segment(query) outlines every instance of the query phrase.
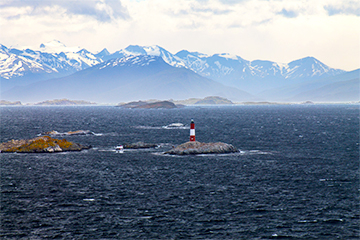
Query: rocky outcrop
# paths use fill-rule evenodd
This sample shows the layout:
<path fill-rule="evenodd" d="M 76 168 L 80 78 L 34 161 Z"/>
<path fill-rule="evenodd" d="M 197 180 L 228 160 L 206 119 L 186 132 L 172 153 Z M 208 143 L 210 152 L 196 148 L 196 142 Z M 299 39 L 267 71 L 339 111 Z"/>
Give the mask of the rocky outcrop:
<path fill-rule="evenodd" d="M 88 149 L 92 146 L 86 146 L 76 143 L 68 141 L 64 139 L 55 139 L 48 136 L 44 136 L 25 140 L 13 140 L 0 144 L 0 152 L 7 152 L 30 153 L 51 153 L 55 152 L 74 151 L 80 151 L 84 149 Z"/>
<path fill-rule="evenodd" d="M 156 144 L 146 143 L 140 141 L 140 142 L 125 144 L 123 145 L 124 149 L 134 149 L 151 148 L 155 148 L 159 145 Z"/>
<path fill-rule="evenodd" d="M 203 143 L 196 141 L 194 142 L 187 142 L 180 145 L 166 152 L 166 154 L 177 155 L 184 155 L 205 154 L 212 154 L 227 153 L 231 153 L 238 152 L 237 148 L 230 144 L 220 142 L 212 143 Z"/>

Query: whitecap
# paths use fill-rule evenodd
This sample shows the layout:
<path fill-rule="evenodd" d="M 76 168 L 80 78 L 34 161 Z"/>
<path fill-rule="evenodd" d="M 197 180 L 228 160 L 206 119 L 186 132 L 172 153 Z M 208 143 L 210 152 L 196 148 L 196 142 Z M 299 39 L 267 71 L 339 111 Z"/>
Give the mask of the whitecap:
<path fill-rule="evenodd" d="M 91 198 L 87 198 L 89 199 L 83 199 L 83 201 L 85 201 L 92 202 L 96 200 L 92 198 Z"/>

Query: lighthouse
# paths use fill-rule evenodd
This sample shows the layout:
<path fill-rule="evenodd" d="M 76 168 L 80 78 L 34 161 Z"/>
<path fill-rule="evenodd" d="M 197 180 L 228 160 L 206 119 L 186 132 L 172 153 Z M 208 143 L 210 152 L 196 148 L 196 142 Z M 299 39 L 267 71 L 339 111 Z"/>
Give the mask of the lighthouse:
<path fill-rule="evenodd" d="M 195 124 L 193 120 L 194 119 L 191 119 L 190 130 L 190 142 L 196 141 L 195 140 Z"/>

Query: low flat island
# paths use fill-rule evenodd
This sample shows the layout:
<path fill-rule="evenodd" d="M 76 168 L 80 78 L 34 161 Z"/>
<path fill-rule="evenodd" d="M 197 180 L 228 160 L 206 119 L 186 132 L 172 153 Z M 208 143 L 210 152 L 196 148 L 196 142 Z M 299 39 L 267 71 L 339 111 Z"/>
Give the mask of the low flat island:
<path fill-rule="evenodd" d="M 210 154 L 229 153 L 234 153 L 239 151 L 237 148 L 230 144 L 220 142 L 212 143 L 204 143 L 196 141 L 191 141 L 184 143 L 166 152 L 165 153 L 165 154 L 178 155 L 185 155 L 206 154 Z"/>

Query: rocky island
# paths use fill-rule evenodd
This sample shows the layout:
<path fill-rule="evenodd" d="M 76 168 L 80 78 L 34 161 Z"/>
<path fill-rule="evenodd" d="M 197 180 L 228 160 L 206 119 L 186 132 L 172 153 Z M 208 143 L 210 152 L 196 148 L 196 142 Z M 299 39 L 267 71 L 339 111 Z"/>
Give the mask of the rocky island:
<path fill-rule="evenodd" d="M 17 101 L 13 102 L 4 100 L 0 100 L 0 105 L 6 105 L 4 106 L 11 105 L 22 105 L 20 101 Z"/>
<path fill-rule="evenodd" d="M 139 141 L 141 142 L 132 143 L 128 143 L 123 145 L 124 149 L 136 149 L 151 148 L 155 148 L 159 145 L 150 143 L 146 143 Z"/>
<path fill-rule="evenodd" d="M 120 107 L 127 108 L 131 108 L 150 109 L 158 109 L 160 108 L 165 109 L 170 109 L 179 107 L 172 102 L 168 101 L 166 101 L 148 102 L 139 101 L 137 102 L 130 102 L 125 104 L 119 105 L 118 106 Z"/>
<path fill-rule="evenodd" d="M 233 102 L 225 98 L 216 96 L 209 96 L 202 99 L 198 98 L 192 98 L 184 100 L 180 100 L 174 101 L 175 104 L 192 105 L 224 105 L 234 104 Z"/>
<path fill-rule="evenodd" d="M 60 99 L 56 99 L 52 100 L 49 100 L 37 103 L 34 105 L 96 105 L 96 103 L 91 102 L 82 100 L 78 100 Z"/>
<path fill-rule="evenodd" d="M 204 143 L 196 141 L 190 141 L 185 143 L 184 143 L 166 152 L 165 153 L 165 154 L 178 155 L 189 155 L 202 154 L 206 154 L 233 153 L 238 152 L 238 149 L 232 145 L 220 142 L 212 143 Z"/>
<path fill-rule="evenodd" d="M 92 146 L 86 146 L 76 143 L 68 141 L 65 139 L 55 139 L 48 136 L 37 137 L 32 139 L 22 140 L 11 140 L 7 142 L 0 144 L 0 152 L 6 152 L 29 153 L 49 153 L 69 151 L 80 151 L 84 149 L 88 149 Z"/>

